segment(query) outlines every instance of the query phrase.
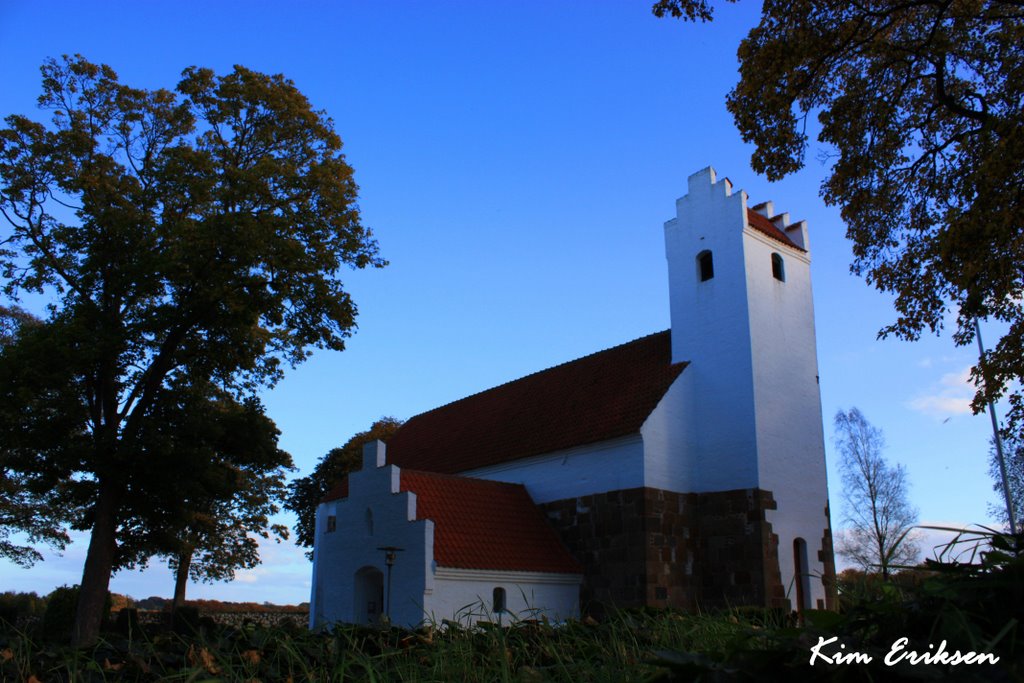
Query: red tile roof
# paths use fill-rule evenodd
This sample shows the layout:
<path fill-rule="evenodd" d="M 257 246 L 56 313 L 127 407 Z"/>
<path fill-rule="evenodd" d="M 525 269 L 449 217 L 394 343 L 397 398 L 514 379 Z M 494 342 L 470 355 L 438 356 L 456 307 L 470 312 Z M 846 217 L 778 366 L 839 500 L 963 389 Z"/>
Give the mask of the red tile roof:
<path fill-rule="evenodd" d="M 431 519 L 434 523 L 434 560 L 441 566 L 470 569 L 528 571 L 558 573 L 582 573 L 582 567 L 568 552 L 556 533 L 533 502 L 525 488 L 521 485 L 402 469 L 401 474 L 401 490 L 415 492 L 417 519 Z"/>
<path fill-rule="evenodd" d="M 435 523 L 434 538 L 434 560 L 441 566 L 470 569 L 527 571 L 559 573 L 582 573 L 582 567 L 567 551 L 560 539 L 522 485 L 411 470 L 400 469 L 400 491 L 412 491 L 417 497 L 417 520 L 430 519 Z M 332 488 L 322 502 L 349 497 L 348 475 Z"/>
<path fill-rule="evenodd" d="M 524 377 L 410 418 L 387 443 L 387 461 L 404 468 L 445 473 L 456 473 L 636 433 L 686 364 L 671 362 L 670 331 L 664 331 Z"/>
<path fill-rule="evenodd" d="M 775 226 L 770 219 L 769 219 L 754 210 L 747 208 L 748 223 L 751 228 L 755 229 L 773 239 L 800 251 L 805 251 L 794 242 L 780 229 Z"/>

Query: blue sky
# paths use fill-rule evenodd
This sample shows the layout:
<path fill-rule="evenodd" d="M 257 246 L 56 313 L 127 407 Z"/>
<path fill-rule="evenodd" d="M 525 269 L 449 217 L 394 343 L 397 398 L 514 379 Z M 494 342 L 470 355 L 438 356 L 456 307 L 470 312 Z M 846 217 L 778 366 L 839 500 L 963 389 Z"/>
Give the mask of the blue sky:
<path fill-rule="evenodd" d="M 841 526 L 841 495 L 831 439 L 831 415 L 855 405 L 887 435 L 889 460 L 906 465 L 922 523 L 989 522 L 987 503 L 997 502 L 987 475 L 988 416 L 971 416 L 966 406 L 972 391 L 964 379 L 977 351 L 954 347 L 948 335 L 911 343 L 876 339 L 877 330 L 894 319 L 890 300 L 847 272 L 852 253 L 837 208 L 826 207 L 818 192 L 827 149 L 812 141 L 806 170 L 772 184 L 749 169 L 752 147 L 741 140 L 723 103 L 736 78 L 736 46 L 758 17 L 755 3 L 724 4 L 710 26 L 653 19 L 647 2 L 292 2 L 187 2 L 169 3 L 0 1 L 0 116 L 18 112 L 42 119 L 34 104 L 40 90 L 39 67 L 46 58 L 75 53 L 112 66 L 126 83 L 141 87 L 174 87 L 183 68 L 196 64 L 225 73 L 234 64 L 290 77 L 314 104 L 332 116 L 360 185 L 363 220 L 377 234 L 388 269 L 346 274 L 346 283 L 360 309 L 359 329 L 343 353 L 319 353 L 263 397 L 302 475 L 325 453 L 385 414 L 404 418 L 523 375 L 669 327 L 669 313 L 662 230 L 690 174 L 710 164 L 757 202 L 773 199 L 776 209 L 809 221 L 822 395 L 834 526 Z M 285 602 L 308 600 L 310 566 L 298 548 L 289 543 L 265 548 L 264 565 L 227 584 L 190 586 L 190 597 Z M 85 540 L 27 571 L 0 560 L 0 590 L 48 590 L 80 581 Z M 111 589 L 137 597 L 172 594 L 173 579 L 165 567 L 155 566 L 145 572 L 116 575 Z M 999 330 L 984 327 L 990 343 Z"/>

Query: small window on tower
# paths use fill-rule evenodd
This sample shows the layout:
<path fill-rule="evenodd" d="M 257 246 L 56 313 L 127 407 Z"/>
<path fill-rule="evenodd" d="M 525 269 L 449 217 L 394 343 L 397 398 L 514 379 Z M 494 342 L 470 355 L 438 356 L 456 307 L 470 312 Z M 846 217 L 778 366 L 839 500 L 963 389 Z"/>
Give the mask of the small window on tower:
<path fill-rule="evenodd" d="M 697 256 L 699 277 L 701 282 L 709 280 L 714 277 L 714 273 L 712 253 L 706 249 Z"/>
<path fill-rule="evenodd" d="M 773 277 L 781 282 L 785 282 L 785 276 L 784 263 L 781 255 L 777 253 L 773 253 L 771 256 L 772 270 Z"/>
<path fill-rule="evenodd" d="M 332 533 L 336 531 L 336 516 L 332 515 L 327 517 L 326 529 L 326 533 Z"/>
<path fill-rule="evenodd" d="M 492 613 L 497 614 L 506 610 L 506 593 L 504 588 L 500 587 L 493 588 L 492 601 Z"/>
<path fill-rule="evenodd" d="M 365 522 L 368 535 L 372 536 L 374 532 L 374 526 L 373 513 L 372 509 L 368 507 L 365 513 Z"/>

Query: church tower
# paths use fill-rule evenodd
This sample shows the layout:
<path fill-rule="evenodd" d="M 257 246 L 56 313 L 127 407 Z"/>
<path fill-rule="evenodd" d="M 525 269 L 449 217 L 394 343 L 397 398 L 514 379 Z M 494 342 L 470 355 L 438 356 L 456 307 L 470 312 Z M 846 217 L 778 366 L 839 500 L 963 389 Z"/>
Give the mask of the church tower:
<path fill-rule="evenodd" d="M 823 433 L 816 350 L 807 229 L 803 221 L 791 225 L 788 213 L 776 214 L 771 201 L 749 207 L 746 192 L 734 190 L 728 178 L 719 180 L 710 166 L 688 178 L 688 193 L 676 202 L 677 216 L 664 224 L 669 275 L 673 362 L 689 362 L 679 381 L 678 436 L 683 444 L 671 489 L 706 494 L 744 489 L 769 493 L 775 507 L 764 512 L 776 541 L 783 588 L 795 608 L 826 606 L 827 584 L 834 573 L 829 525 Z"/>

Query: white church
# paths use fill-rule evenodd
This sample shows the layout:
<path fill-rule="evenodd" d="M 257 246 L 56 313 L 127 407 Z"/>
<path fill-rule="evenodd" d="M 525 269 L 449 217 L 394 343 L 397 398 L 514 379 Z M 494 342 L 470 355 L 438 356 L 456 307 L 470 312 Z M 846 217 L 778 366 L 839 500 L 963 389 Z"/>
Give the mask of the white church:
<path fill-rule="evenodd" d="M 748 196 L 709 167 L 689 177 L 687 194 L 676 201 L 676 215 L 664 225 L 672 328 L 553 367 L 415 416 L 387 442 L 367 445 L 362 468 L 338 483 L 317 510 L 310 627 L 336 622 L 375 623 L 385 618 L 407 627 L 444 619 L 503 621 L 544 616 L 557 620 L 601 612 L 610 605 L 672 607 L 692 610 L 744 605 L 795 609 L 835 607 L 833 560 L 806 224 L 775 213 L 771 201 L 748 207 Z"/>

